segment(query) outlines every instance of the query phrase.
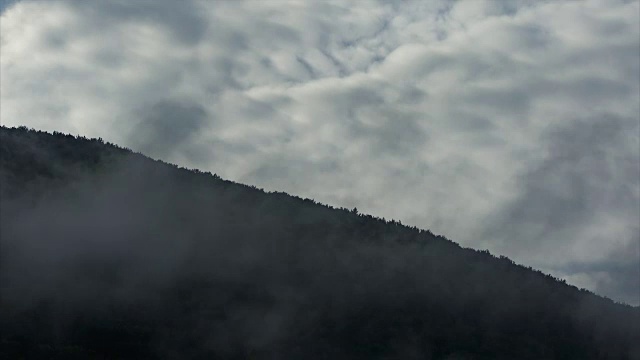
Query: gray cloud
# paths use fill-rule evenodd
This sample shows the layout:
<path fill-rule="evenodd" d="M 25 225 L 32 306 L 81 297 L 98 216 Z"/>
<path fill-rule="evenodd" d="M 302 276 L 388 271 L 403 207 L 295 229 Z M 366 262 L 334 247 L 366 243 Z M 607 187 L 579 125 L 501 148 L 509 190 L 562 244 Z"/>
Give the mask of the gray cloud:
<path fill-rule="evenodd" d="M 635 213 L 639 204 L 633 195 L 633 181 L 640 168 L 632 148 L 620 149 L 613 145 L 621 142 L 626 144 L 625 134 L 637 132 L 638 126 L 634 119 L 622 119 L 604 114 L 592 120 L 575 121 L 571 126 L 554 129 L 548 132 L 546 150 L 548 155 L 540 164 L 521 175 L 518 182 L 522 187 L 520 194 L 511 204 L 501 209 L 503 219 L 493 224 L 491 237 L 506 236 L 510 246 L 519 240 L 537 248 L 544 241 L 555 241 L 548 236 L 569 227 L 575 227 L 577 231 L 588 227 L 599 217 L 601 212 L 611 211 L 610 205 L 618 207 L 619 214 L 608 214 L 613 216 Z M 538 230 L 534 234 L 522 234 L 522 226 L 528 224 Z"/>
<path fill-rule="evenodd" d="M 619 259 L 619 254 L 637 239 L 640 196 L 639 164 L 640 79 L 638 1 L 541 2 L 521 1 L 362 1 L 346 4 L 338 0 L 317 2 L 168 1 L 132 3 L 123 1 L 23 1 L 1 13 L 1 122 L 100 137 L 188 167 L 198 167 L 231 179 L 359 210 L 432 230 L 469 246 L 490 249 L 619 299 L 635 303 L 631 280 L 605 280 L 633 278 L 623 265 L 602 267 L 597 264 L 632 264 L 638 257 Z M 580 272 L 572 264 L 600 269 Z"/>
<path fill-rule="evenodd" d="M 128 142 L 134 145 L 135 150 L 142 152 L 151 156 L 155 156 L 165 158 L 169 156 L 184 143 L 189 141 L 203 126 L 211 124 L 211 119 L 207 117 L 205 109 L 200 105 L 172 100 L 163 100 L 142 111 L 141 120 L 135 127 L 131 134 L 131 138 Z"/>
<path fill-rule="evenodd" d="M 115 0 L 117 1 L 94 1 L 73 3 L 74 9 L 83 15 L 91 18 L 90 29 L 108 28 L 114 26 L 121 26 L 129 22 L 140 23 L 155 27 L 165 28 L 178 43 L 194 44 L 202 40 L 207 28 L 207 19 L 200 14 L 200 10 L 196 2 L 189 2 L 181 3 L 173 1 L 144 1 L 133 3 L 126 1 Z"/>
<path fill-rule="evenodd" d="M 12 5 L 17 1 L 15 0 L 0 0 L 0 13 L 4 11 L 4 10 Z"/>

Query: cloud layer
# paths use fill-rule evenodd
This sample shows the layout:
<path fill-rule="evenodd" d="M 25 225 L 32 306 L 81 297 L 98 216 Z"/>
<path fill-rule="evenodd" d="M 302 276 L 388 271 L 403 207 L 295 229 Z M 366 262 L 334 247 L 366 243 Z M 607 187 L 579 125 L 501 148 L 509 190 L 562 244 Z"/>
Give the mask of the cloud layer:
<path fill-rule="evenodd" d="M 533 2 L 529 1 L 322 1 L 187 1 L 165 1 L 150 2 L 102 1 L 21 1 L 6 8 L 1 15 L 1 124 L 20 125 L 103 138 L 168 161 L 209 170 L 230 179 L 350 208 L 434 230 L 466 246 L 487 249 L 565 278 L 575 284 L 627 303 L 640 304 L 639 282 L 640 218 L 640 3 L 636 1 Z"/>

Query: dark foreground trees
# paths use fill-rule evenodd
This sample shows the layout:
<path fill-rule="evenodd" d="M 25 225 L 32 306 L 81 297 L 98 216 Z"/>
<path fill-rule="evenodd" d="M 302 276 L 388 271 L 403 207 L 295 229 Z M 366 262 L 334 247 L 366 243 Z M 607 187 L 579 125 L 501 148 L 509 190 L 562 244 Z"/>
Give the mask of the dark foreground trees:
<path fill-rule="evenodd" d="M 257 188 L 225 181 L 214 175 L 158 162 L 98 140 L 0 127 L 0 352 L 3 358 L 70 358 L 334 359 L 639 359 L 639 310 L 578 289 L 539 272 L 518 265 L 504 257 L 497 258 L 486 252 L 462 248 L 443 237 L 346 209 L 336 209 L 281 193 L 266 193 Z"/>

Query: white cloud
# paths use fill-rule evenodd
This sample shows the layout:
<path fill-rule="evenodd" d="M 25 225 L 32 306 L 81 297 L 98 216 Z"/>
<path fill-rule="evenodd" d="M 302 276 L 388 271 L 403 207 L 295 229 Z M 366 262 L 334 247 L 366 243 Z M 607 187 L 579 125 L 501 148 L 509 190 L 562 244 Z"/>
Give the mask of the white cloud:
<path fill-rule="evenodd" d="M 167 2 L 90 1 L 23 1 L 3 11 L 1 21 L 1 117 L 3 125 L 23 125 L 105 138 L 187 166 L 204 168 L 231 179 L 359 210 L 436 231 L 468 246 L 485 248 L 577 281 L 614 298 L 637 303 L 631 287 L 638 285 L 625 276 L 615 285 L 620 265 L 639 260 L 633 254 L 620 258 L 620 250 L 639 240 L 637 220 L 640 215 L 639 142 L 640 21 L 638 1 L 530 2 L 472 0 L 455 2 L 333 1 Z M 156 113 L 164 107 L 187 116 L 173 123 Z M 159 119 L 155 127 L 140 124 L 145 119 Z"/>

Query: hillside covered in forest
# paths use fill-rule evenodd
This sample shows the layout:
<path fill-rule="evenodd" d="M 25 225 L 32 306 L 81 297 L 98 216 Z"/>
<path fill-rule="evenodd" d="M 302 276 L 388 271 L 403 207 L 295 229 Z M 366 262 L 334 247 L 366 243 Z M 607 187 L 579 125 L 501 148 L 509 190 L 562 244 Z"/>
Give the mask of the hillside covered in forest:
<path fill-rule="evenodd" d="M 640 309 L 611 301 L 503 257 L 462 247 L 448 239 L 425 230 L 359 213 L 356 209 L 333 208 L 310 200 L 227 181 L 214 174 L 180 168 L 99 140 L 20 128 L 0 127 L 0 357 L 8 359 L 149 359 L 153 358 L 190 359 L 640 359 Z"/>

